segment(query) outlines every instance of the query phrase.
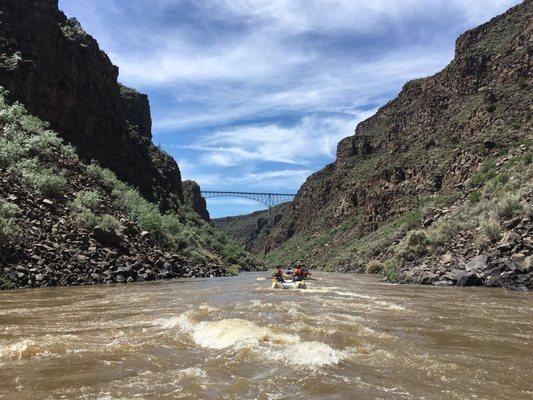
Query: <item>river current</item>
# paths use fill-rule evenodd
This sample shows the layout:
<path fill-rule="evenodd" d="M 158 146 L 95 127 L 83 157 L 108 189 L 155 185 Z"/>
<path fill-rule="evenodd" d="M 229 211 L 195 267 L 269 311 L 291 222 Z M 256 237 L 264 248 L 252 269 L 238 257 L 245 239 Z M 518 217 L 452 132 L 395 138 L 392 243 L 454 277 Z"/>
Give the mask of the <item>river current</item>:
<path fill-rule="evenodd" d="M 370 276 L 317 273 L 307 290 L 272 290 L 264 273 L 247 273 L 234 278 L 188 280 L 109 286 L 24 290 L 0 293 L 0 398 L 5 399 L 325 399 L 533 399 L 533 295 L 486 288 L 452 288 L 390 285 Z"/>

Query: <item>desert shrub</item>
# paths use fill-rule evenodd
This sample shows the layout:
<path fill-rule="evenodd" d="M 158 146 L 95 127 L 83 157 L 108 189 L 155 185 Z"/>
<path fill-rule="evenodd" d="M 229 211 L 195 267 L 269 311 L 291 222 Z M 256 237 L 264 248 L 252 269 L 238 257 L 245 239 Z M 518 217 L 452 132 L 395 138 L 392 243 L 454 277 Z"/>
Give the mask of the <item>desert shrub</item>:
<path fill-rule="evenodd" d="M 222 251 L 222 256 L 230 263 L 234 264 L 238 264 L 240 259 L 243 255 L 243 251 L 242 249 L 237 243 L 233 242 L 230 242 L 223 246 Z"/>
<path fill-rule="evenodd" d="M 532 218 L 533 220 L 533 205 L 529 203 L 524 207 L 525 215 L 525 216 L 531 220 Z"/>
<path fill-rule="evenodd" d="M 397 249 L 396 254 L 401 260 L 411 261 L 427 253 L 429 243 L 426 232 L 422 230 L 415 230 L 408 233 L 402 242 L 398 245 Z"/>
<path fill-rule="evenodd" d="M 14 241 L 19 237 L 20 233 L 20 229 L 15 222 L 15 217 L 19 215 L 21 211 L 17 205 L 10 203 L 4 200 L 0 199 L 0 243 L 10 243 Z"/>
<path fill-rule="evenodd" d="M 116 230 L 119 226 L 120 225 L 118 220 L 113 216 L 108 214 L 104 214 L 104 215 L 100 217 L 97 226 L 98 226 L 104 230 L 108 231 L 112 231 Z"/>
<path fill-rule="evenodd" d="M 0 217 L 8 219 L 13 218 L 19 215 L 21 211 L 21 209 L 15 204 L 6 201 L 2 199 L 0 199 Z"/>
<path fill-rule="evenodd" d="M 197 250 L 188 248 L 184 252 L 190 262 L 194 264 L 205 265 L 207 264 L 207 260 L 206 257 Z"/>
<path fill-rule="evenodd" d="M 98 226 L 100 219 L 96 214 L 89 209 L 84 207 L 78 207 L 80 208 L 73 209 L 71 213 L 71 217 L 76 225 L 86 229 L 91 230 Z"/>
<path fill-rule="evenodd" d="M 481 223 L 481 233 L 486 240 L 491 243 L 494 243 L 501 239 L 502 235 L 502 228 L 499 221 L 495 219 L 490 219 Z"/>
<path fill-rule="evenodd" d="M 63 174 L 55 171 L 51 168 L 43 166 L 36 158 L 23 160 L 10 168 L 11 172 L 19 174 L 27 188 L 40 195 L 53 197 L 63 193 L 67 185 L 67 181 Z"/>
<path fill-rule="evenodd" d="M 240 269 L 241 269 L 239 265 L 238 265 L 232 264 L 234 265 L 231 265 L 226 268 L 226 272 L 230 275 L 233 276 L 237 276 L 239 273 Z"/>
<path fill-rule="evenodd" d="M 17 51 L 12 54 L 13 55 L 7 56 L 2 56 L 3 60 L 2 61 L 5 66 L 10 70 L 16 69 L 18 65 L 22 60 L 22 54 L 19 52 L 21 51 Z"/>
<path fill-rule="evenodd" d="M 385 270 L 385 266 L 381 261 L 377 260 L 372 260 L 366 265 L 365 272 L 367 274 L 377 274 L 382 272 Z"/>
<path fill-rule="evenodd" d="M 13 219 L 0 217 L 0 240 L 2 244 L 11 243 L 15 241 L 19 236 L 21 232 L 19 227 L 15 223 Z"/>
<path fill-rule="evenodd" d="M 14 289 L 16 286 L 14 282 L 5 275 L 1 273 L 0 274 L 0 290 L 5 290 Z"/>
<path fill-rule="evenodd" d="M 387 261 L 384 268 L 385 270 L 385 274 L 390 282 L 396 282 L 398 279 L 398 271 L 401 264 L 401 260 L 400 262 L 397 258 L 392 258 Z"/>
<path fill-rule="evenodd" d="M 115 189 L 120 184 L 114 173 L 110 170 L 100 167 L 97 163 L 93 161 L 92 163 L 88 165 L 86 171 L 89 177 L 93 179 L 97 182 L 103 187 L 109 190 Z"/>
<path fill-rule="evenodd" d="M 473 191 L 471 192 L 470 192 L 468 197 L 471 204 L 475 204 L 479 202 L 481 199 L 481 193 L 478 191 Z"/>
<path fill-rule="evenodd" d="M 21 160 L 27 157 L 27 153 L 23 145 L 24 137 L 22 133 L 18 132 L 10 135 L 5 135 L 0 137 L 0 165 L 7 167 L 11 166 L 15 164 Z"/>
<path fill-rule="evenodd" d="M 89 209 L 94 212 L 97 208 L 100 202 L 100 196 L 99 192 L 95 191 L 83 191 L 78 193 L 72 203 L 72 208 L 85 208 Z"/>
<path fill-rule="evenodd" d="M 511 196 L 513 197 L 508 197 L 503 199 L 496 204 L 496 212 L 497 216 L 501 219 L 509 219 L 519 214 L 523 211 L 523 206 L 517 197 Z"/>
<path fill-rule="evenodd" d="M 475 172 L 470 178 L 467 182 L 467 186 L 471 188 L 475 188 L 480 186 L 490 179 L 496 175 L 497 171 L 496 161 L 494 159 L 490 159 L 485 161 L 479 171 Z"/>
<path fill-rule="evenodd" d="M 26 146 L 31 157 L 32 156 L 39 156 L 49 158 L 56 157 L 56 150 L 62 146 L 63 144 L 62 140 L 52 131 L 44 131 L 38 135 L 30 136 L 26 141 Z"/>

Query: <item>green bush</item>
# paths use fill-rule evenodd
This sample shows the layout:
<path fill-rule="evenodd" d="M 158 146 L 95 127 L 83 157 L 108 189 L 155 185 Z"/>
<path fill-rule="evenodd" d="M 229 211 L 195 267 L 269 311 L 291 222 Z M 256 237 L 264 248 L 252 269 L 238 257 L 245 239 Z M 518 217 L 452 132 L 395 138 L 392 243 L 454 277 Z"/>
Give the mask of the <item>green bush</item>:
<path fill-rule="evenodd" d="M 0 165 L 7 167 L 11 166 L 15 164 L 27 156 L 27 152 L 23 146 L 24 135 L 18 132 L 10 135 L 5 135 L 0 137 Z"/>
<path fill-rule="evenodd" d="M 100 202 L 100 195 L 98 191 L 83 191 L 78 193 L 72 203 L 72 208 L 85 208 L 89 209 L 94 212 L 97 209 Z"/>
<path fill-rule="evenodd" d="M 1 273 L 0 274 L 0 290 L 5 290 L 14 289 L 16 286 L 14 282 L 6 276 Z"/>
<path fill-rule="evenodd" d="M 398 245 L 396 254 L 399 259 L 407 261 L 411 261 L 427 253 L 429 243 L 426 232 L 422 230 L 415 230 L 408 233 L 402 242 Z"/>
<path fill-rule="evenodd" d="M 517 197 L 508 197 L 501 200 L 496 206 L 496 213 L 500 219 L 509 219 L 519 214 L 523 211 L 523 206 Z"/>
<path fill-rule="evenodd" d="M 471 204 L 475 204 L 479 202 L 481 199 L 481 193 L 478 191 L 473 191 L 469 193 L 469 200 Z"/>
<path fill-rule="evenodd" d="M 88 165 L 86 171 L 89 177 L 93 179 L 106 189 L 111 190 L 115 189 L 119 184 L 119 182 L 114 173 L 110 170 L 101 167 L 94 161 Z"/>
<path fill-rule="evenodd" d="M 27 188 L 40 195 L 48 197 L 53 197 L 63 193 L 67 185 L 67 181 L 63 174 L 55 171 L 51 168 L 43 166 L 36 158 L 21 161 L 14 166 L 10 168 L 11 172 L 20 174 L 23 182 Z"/>
<path fill-rule="evenodd" d="M 233 264 L 226 268 L 226 272 L 231 276 L 235 276 L 239 275 L 239 273 L 240 269 L 241 269 L 239 265 L 237 265 Z"/>
<path fill-rule="evenodd" d="M 104 230 L 107 231 L 113 231 L 117 229 L 118 229 L 119 225 L 120 225 L 118 220 L 113 216 L 108 214 L 104 214 L 99 220 L 98 222 L 98 226 Z"/>
<path fill-rule="evenodd" d="M 89 209 L 84 207 L 79 207 L 72 210 L 71 216 L 73 220 L 76 225 L 86 229 L 91 230 L 98 226 L 100 222 L 100 218 Z"/>
<path fill-rule="evenodd" d="M 399 267 L 402 263 L 395 258 L 393 258 L 388 260 L 385 264 L 385 274 L 390 282 L 396 282 L 398 279 L 398 271 Z"/>
<path fill-rule="evenodd" d="M 70 40 L 83 39 L 87 39 L 87 34 L 83 29 L 80 22 L 74 17 L 67 20 L 63 26 L 60 27 L 65 37 Z"/>
<path fill-rule="evenodd" d="M 22 60 L 22 55 L 20 51 L 16 51 L 16 52 L 9 56 L 2 55 L 2 63 L 9 69 L 7 70 L 12 70 L 16 69 L 19 64 Z"/>
<path fill-rule="evenodd" d="M 372 260 L 366 265 L 365 272 L 367 274 L 376 274 L 384 272 L 385 268 L 385 266 L 381 261 L 377 260 Z"/>
<path fill-rule="evenodd" d="M 0 199 L 0 242 L 4 244 L 14 242 L 19 236 L 21 232 L 19 227 L 15 222 L 15 217 L 19 215 L 21 211 L 19 207 L 14 204 L 8 202 L 4 200 Z"/>
<path fill-rule="evenodd" d="M 481 232 L 484 238 L 490 243 L 494 243 L 500 240 L 502 236 L 502 228 L 499 221 L 495 219 L 491 219 L 487 221 L 484 221 L 481 225 Z"/>

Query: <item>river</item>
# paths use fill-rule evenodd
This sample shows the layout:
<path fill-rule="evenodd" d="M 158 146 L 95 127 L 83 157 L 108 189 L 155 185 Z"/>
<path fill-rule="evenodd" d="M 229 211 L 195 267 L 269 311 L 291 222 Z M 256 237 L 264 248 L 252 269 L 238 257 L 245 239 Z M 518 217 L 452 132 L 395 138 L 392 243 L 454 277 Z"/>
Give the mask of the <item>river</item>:
<path fill-rule="evenodd" d="M 533 399 L 533 294 L 482 288 L 448 288 L 390 285 L 370 276 L 318 273 L 307 290 L 271 290 L 268 280 L 258 280 L 266 273 L 246 273 L 234 278 L 189 280 L 108 286 L 23 290 L 0 293 L 0 398 L 11 399 L 398 399 Z"/>

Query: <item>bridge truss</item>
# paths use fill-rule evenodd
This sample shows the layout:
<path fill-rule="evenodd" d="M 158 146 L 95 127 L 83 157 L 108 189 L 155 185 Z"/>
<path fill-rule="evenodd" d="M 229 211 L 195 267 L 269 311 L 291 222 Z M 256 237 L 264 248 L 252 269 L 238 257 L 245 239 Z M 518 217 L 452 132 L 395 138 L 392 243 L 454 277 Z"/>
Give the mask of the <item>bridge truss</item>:
<path fill-rule="evenodd" d="M 201 193 L 204 198 L 227 197 L 237 197 L 251 199 L 261 203 L 270 208 L 276 205 L 280 204 L 284 202 L 291 201 L 295 196 L 295 194 L 279 193 L 265 193 L 243 192 L 217 191 L 202 191 Z"/>

